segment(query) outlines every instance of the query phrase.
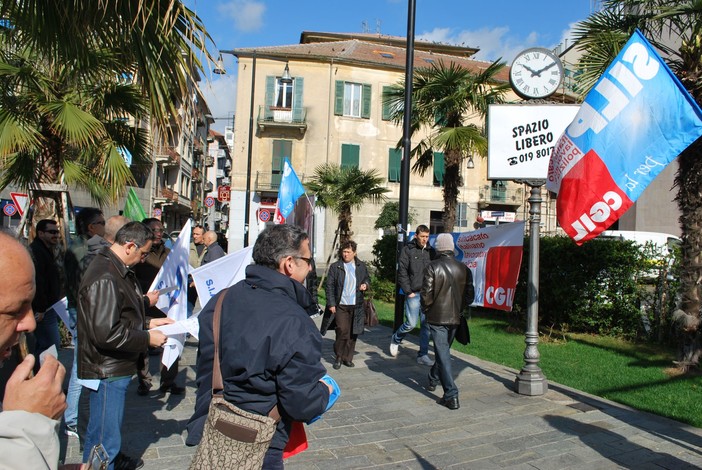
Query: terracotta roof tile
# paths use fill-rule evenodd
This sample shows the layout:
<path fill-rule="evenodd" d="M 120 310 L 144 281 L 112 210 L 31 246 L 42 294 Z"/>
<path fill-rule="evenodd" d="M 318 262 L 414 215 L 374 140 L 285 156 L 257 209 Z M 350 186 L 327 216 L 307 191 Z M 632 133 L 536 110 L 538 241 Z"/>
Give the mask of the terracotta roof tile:
<path fill-rule="evenodd" d="M 290 45 L 235 49 L 231 52 L 238 57 L 251 57 L 255 51 L 258 57 L 267 55 L 280 58 L 326 62 L 331 61 L 375 68 L 403 71 L 405 67 L 405 48 L 368 42 L 356 39 L 351 40 Z M 442 61 L 447 64 L 453 62 L 474 72 L 482 71 L 489 66 L 490 62 L 476 60 L 459 56 L 429 52 L 415 49 L 414 68 L 430 67 L 432 63 Z M 496 76 L 498 80 L 508 81 L 508 67 L 504 67 Z"/>

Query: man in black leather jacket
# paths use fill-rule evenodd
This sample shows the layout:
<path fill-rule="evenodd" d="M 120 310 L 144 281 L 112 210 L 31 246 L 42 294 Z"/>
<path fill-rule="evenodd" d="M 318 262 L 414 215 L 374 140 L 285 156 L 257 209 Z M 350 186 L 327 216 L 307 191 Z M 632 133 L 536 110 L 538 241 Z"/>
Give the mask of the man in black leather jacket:
<path fill-rule="evenodd" d="M 156 347 L 164 345 L 167 337 L 158 330 L 144 331 L 149 328 L 173 322 L 167 318 L 147 319 L 145 315 L 145 301 L 133 271 L 129 269 L 143 260 L 149 252 L 154 235 L 149 228 L 138 222 L 129 222 L 117 232 L 114 245 L 101 249 L 84 274 L 78 294 L 78 377 L 82 379 L 94 379 L 99 381 L 97 389 L 89 391 L 90 415 L 84 446 L 83 462 L 87 463 L 92 446 L 102 443 L 110 459 L 110 469 L 121 447 L 121 427 L 123 416 L 126 390 L 131 378 L 136 372 L 136 362 L 140 353 L 146 350 L 149 345 Z M 154 290 L 148 300 L 155 304 L 157 294 Z"/>
<path fill-rule="evenodd" d="M 435 245 L 438 257 L 426 268 L 421 293 L 421 304 L 426 316 L 434 346 L 436 360 L 430 371 L 428 390 L 435 391 L 437 383 L 441 383 L 444 393 L 438 403 L 452 410 L 459 409 L 458 390 L 453 379 L 450 354 L 450 347 L 455 337 L 461 314 L 473 300 L 474 291 L 471 271 L 454 257 L 454 243 L 452 234 L 438 234 Z"/>
<path fill-rule="evenodd" d="M 255 264 L 246 268 L 246 278 L 225 291 L 221 314 L 221 329 L 220 346 L 221 369 L 224 385 L 223 395 L 226 400 L 247 411 L 266 416 L 277 404 L 281 417 L 263 463 L 263 469 L 283 469 L 282 457 L 293 421 L 305 422 L 321 414 L 328 404 L 331 389 L 319 380 L 327 373 L 321 362 L 321 335 L 308 315 L 316 310 L 316 304 L 302 284 L 310 269 L 311 254 L 308 235 L 298 227 L 290 225 L 274 225 L 261 232 L 254 246 L 252 255 Z M 212 395 L 212 375 L 214 347 L 212 318 L 219 293 L 210 300 L 199 315 L 199 346 L 196 368 L 197 395 L 194 414 L 188 423 L 187 445 L 196 445 L 200 442 Z"/>

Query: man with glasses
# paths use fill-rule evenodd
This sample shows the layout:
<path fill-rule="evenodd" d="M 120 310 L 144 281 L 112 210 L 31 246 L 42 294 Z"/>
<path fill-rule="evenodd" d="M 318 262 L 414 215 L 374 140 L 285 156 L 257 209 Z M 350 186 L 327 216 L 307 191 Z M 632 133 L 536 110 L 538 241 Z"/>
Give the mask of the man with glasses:
<path fill-rule="evenodd" d="M 54 344 L 58 350 L 61 345 L 58 323 L 58 315 L 51 307 L 64 296 L 64 290 L 61 282 L 61 278 L 58 264 L 56 260 L 56 252 L 60 238 L 60 234 L 56 221 L 49 219 L 43 219 L 36 224 L 36 237 L 29 246 L 33 260 L 36 276 L 36 293 L 32 302 L 32 307 L 37 323 L 37 327 L 34 333 L 36 340 L 35 351 L 39 354 Z"/>
<path fill-rule="evenodd" d="M 64 267 L 68 305 L 70 328 L 74 329 L 77 322 L 77 298 L 82 276 L 88 265 L 88 259 L 92 260 L 94 256 L 102 247 L 111 245 L 104 239 L 106 225 L 104 214 L 99 208 L 91 207 L 85 207 L 76 215 L 76 236 L 70 238 L 69 245 L 64 257 Z M 65 427 L 65 435 L 78 438 L 78 411 L 81 387 L 77 379 L 77 347 L 75 336 L 72 340 L 74 348 L 74 359 L 70 376 L 66 401 L 68 406 L 64 415 Z"/>
<path fill-rule="evenodd" d="M 99 380 L 99 387 L 95 390 L 89 390 L 90 415 L 83 453 L 83 462 L 87 463 L 90 452 L 94 445 L 102 443 L 110 459 L 110 468 L 114 468 L 114 461 L 121 447 L 121 429 L 127 387 L 136 371 L 137 358 L 150 346 L 159 347 L 166 343 L 167 338 L 161 331 L 148 329 L 173 322 L 167 318 L 150 319 L 146 317 L 144 298 L 132 268 L 142 262 L 149 254 L 154 236 L 150 229 L 140 222 L 129 222 L 116 233 L 114 245 L 101 249 L 85 272 L 78 295 L 78 377 L 82 379 Z"/>
<path fill-rule="evenodd" d="M 263 462 L 263 469 L 283 469 L 283 450 L 289 438 L 292 421 L 306 422 L 322 413 L 326 409 L 331 389 L 319 380 L 327 373 L 321 362 L 321 336 L 308 315 L 316 310 L 316 304 L 302 284 L 310 269 L 311 254 L 308 235 L 298 227 L 290 225 L 272 225 L 260 233 L 253 248 L 252 256 L 255 264 L 246 267 L 246 278 L 209 301 L 199 316 L 200 331 L 196 381 L 198 387 L 195 411 L 188 424 L 187 446 L 197 445 L 201 439 L 212 395 L 212 378 L 214 347 L 213 332 L 213 311 L 219 295 L 223 295 L 220 329 L 220 353 L 225 399 L 251 413 L 267 415 L 277 404 L 281 418 Z"/>
<path fill-rule="evenodd" d="M 150 249 L 146 253 L 143 262 L 135 267 L 134 271 L 143 292 L 147 292 L 165 261 L 170 251 L 163 242 L 163 226 L 160 220 L 153 218 L 147 218 L 142 221 L 153 233 L 153 242 Z M 147 395 L 152 387 L 152 377 L 149 370 L 149 355 L 159 356 L 163 351 L 160 347 L 143 353 L 139 359 L 138 376 L 139 384 L 136 392 L 142 396 Z M 176 385 L 175 381 L 179 370 L 179 358 L 168 368 L 161 366 L 160 392 L 165 394 L 169 392 L 173 395 L 183 395 L 186 388 Z M 150 306 L 147 311 L 148 316 L 154 318 L 165 318 L 166 314 L 154 306 Z"/>

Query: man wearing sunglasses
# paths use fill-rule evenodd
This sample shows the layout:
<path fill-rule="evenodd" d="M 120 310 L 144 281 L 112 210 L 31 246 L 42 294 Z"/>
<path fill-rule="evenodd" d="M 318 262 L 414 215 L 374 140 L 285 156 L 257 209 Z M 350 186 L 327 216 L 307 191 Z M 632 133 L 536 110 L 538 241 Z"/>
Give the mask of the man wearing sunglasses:
<path fill-rule="evenodd" d="M 57 313 L 50 307 L 65 296 L 58 265 L 56 261 L 56 251 L 60 238 L 58 227 L 55 220 L 43 219 L 36 224 L 36 236 L 29 246 L 33 260 L 36 274 L 36 293 L 32 302 L 32 308 L 35 313 L 37 327 L 34 333 L 36 340 L 35 350 L 37 355 L 53 345 L 59 350 L 61 341 L 59 331 Z"/>

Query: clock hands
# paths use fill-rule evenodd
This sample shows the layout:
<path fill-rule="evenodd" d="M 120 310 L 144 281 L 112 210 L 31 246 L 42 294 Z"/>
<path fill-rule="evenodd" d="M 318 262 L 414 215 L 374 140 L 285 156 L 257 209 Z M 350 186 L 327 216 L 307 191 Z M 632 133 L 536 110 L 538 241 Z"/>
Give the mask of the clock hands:
<path fill-rule="evenodd" d="M 524 68 L 530 72 L 532 77 L 537 76 L 539 72 L 536 71 L 532 69 L 528 66 L 526 65 L 522 65 L 523 67 Z"/>
<path fill-rule="evenodd" d="M 556 65 L 556 62 L 552 62 L 552 63 L 541 69 L 537 71 L 534 71 L 530 70 L 532 73 L 532 77 L 536 76 L 540 77 L 542 72 L 543 72 Z"/>

